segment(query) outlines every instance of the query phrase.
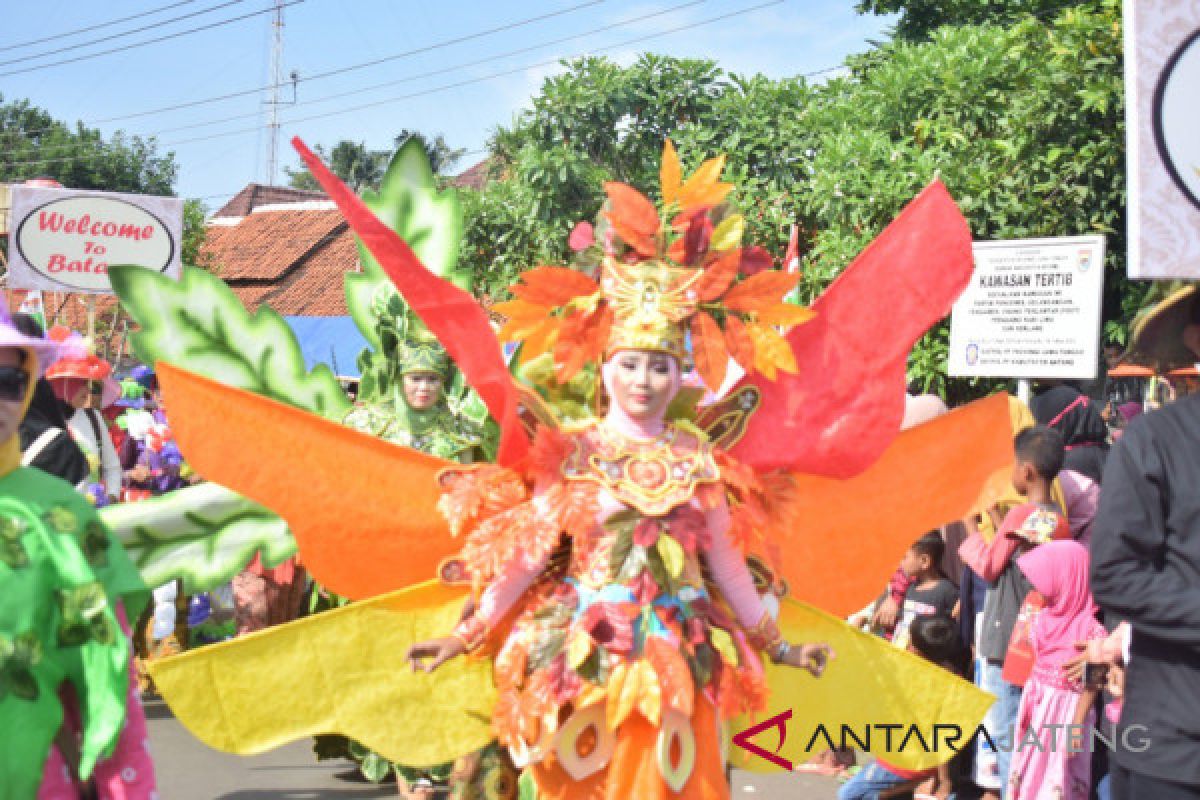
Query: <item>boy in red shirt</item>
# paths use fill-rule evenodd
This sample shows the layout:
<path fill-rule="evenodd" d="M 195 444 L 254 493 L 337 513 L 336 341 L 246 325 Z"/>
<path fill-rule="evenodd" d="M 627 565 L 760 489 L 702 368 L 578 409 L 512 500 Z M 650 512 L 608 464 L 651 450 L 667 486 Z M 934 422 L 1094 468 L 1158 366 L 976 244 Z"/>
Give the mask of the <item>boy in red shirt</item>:
<path fill-rule="evenodd" d="M 1032 586 L 1016 565 L 1016 555 L 1052 539 L 1069 538 L 1071 534 L 1067 519 L 1051 499 L 1052 484 L 1062 466 L 1065 451 L 1061 434 L 1043 425 L 1023 429 L 1015 438 L 1015 461 L 1012 480 L 1014 487 L 1027 501 L 1014 507 L 1001 519 L 996 508 L 989 510 L 998 533 L 988 543 L 978 531 L 962 543 L 959 552 L 961 559 L 989 584 L 979 639 L 979 657 L 985 660 L 981 688 L 997 696 L 997 701 L 989 711 L 984 723 L 996 747 L 1000 786 L 1006 786 L 1013 745 L 1012 738 L 1022 688 L 1009 683 L 1002 678 L 1004 659 L 1020 607 Z"/>

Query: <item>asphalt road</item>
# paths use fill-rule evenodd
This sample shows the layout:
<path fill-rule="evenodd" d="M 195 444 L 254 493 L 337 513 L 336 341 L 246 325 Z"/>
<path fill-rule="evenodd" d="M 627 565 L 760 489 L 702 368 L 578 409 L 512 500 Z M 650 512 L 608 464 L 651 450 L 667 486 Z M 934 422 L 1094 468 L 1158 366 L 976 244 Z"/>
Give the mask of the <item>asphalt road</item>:
<path fill-rule="evenodd" d="M 375 786 L 347 782 L 334 777 L 349 766 L 347 762 L 316 762 L 309 741 L 296 742 L 259 756 L 240 757 L 213 750 L 198 741 L 179 724 L 161 700 L 149 700 L 145 704 L 151 747 L 155 762 L 160 797 L 165 800 L 314 800 L 318 798 L 355 799 L 396 797 L 394 786 Z M 834 800 L 837 783 L 831 779 L 807 775 L 772 774 L 764 775 L 737 771 L 734 775 L 732 796 L 734 800 Z"/>

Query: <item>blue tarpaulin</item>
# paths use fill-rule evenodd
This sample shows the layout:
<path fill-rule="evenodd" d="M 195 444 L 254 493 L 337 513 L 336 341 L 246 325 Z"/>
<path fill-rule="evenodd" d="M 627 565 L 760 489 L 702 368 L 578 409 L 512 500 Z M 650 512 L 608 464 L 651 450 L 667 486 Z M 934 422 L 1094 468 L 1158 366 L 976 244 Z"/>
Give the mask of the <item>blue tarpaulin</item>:
<path fill-rule="evenodd" d="M 293 330 L 300 344 L 307 368 L 311 370 L 316 364 L 324 363 L 339 376 L 360 377 L 357 361 L 360 352 L 369 346 L 350 316 L 317 317 L 299 316 L 286 316 L 285 320 Z"/>

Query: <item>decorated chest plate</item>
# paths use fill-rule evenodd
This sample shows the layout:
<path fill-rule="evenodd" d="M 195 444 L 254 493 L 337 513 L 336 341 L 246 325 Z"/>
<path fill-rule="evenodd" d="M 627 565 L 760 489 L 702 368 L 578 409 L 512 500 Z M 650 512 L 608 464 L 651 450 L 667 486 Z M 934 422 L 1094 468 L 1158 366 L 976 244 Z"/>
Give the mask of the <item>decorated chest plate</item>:
<path fill-rule="evenodd" d="M 615 499 L 649 516 L 661 516 L 691 500 L 698 484 L 719 481 L 719 472 L 710 446 L 693 435 L 669 427 L 656 439 L 632 439 L 608 431 L 602 426 L 595 426 L 573 437 L 571 451 L 563 463 L 562 472 L 565 479 L 594 482 L 611 493 Z"/>

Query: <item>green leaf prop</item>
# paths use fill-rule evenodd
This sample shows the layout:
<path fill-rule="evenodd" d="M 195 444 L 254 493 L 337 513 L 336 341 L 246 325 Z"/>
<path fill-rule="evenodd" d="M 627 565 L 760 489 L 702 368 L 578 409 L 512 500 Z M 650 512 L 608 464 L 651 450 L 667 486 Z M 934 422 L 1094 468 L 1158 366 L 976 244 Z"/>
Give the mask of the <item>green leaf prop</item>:
<path fill-rule="evenodd" d="M 210 590 L 230 580 L 260 551 L 264 566 L 273 567 L 296 553 L 296 544 L 284 521 L 264 508 L 216 484 L 206 483 L 140 502 L 110 506 L 98 511 L 104 522 L 120 540 L 148 585 L 155 587 L 180 577 L 187 593 Z"/>
<path fill-rule="evenodd" d="M 456 270 L 463 227 L 460 204 L 455 190 L 439 191 L 425 152 L 419 141 L 410 140 L 393 155 L 378 192 L 364 192 L 363 200 L 382 222 L 397 232 L 410 246 L 427 269 L 465 289 L 470 289 L 470 273 Z M 346 301 L 350 314 L 364 336 L 377 352 L 383 348 L 376 327 L 380 311 L 397 292 L 375 259 L 359 242 L 358 248 L 363 272 L 345 274 Z"/>
<path fill-rule="evenodd" d="M 131 339 L 139 359 L 152 364 L 160 360 L 181 366 L 222 383 L 247 390 L 329 418 L 338 418 L 350 408 L 350 402 L 330 370 L 324 364 L 307 373 L 299 344 L 283 318 L 265 305 L 251 315 L 224 282 L 200 269 L 187 267 L 178 282 L 151 270 L 132 266 L 111 266 L 110 279 L 122 305 L 141 328 Z"/>

